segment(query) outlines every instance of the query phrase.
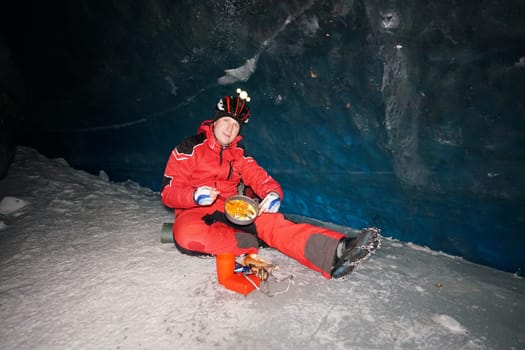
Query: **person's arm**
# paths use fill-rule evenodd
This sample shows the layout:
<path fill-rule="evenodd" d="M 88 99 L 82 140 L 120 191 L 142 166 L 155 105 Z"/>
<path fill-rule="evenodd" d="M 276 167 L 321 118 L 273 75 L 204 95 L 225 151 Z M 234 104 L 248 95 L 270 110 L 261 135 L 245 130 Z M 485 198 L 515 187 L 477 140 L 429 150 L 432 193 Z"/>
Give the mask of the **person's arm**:
<path fill-rule="evenodd" d="M 191 178 L 194 167 L 194 160 L 191 154 L 181 153 L 176 147 L 172 152 L 169 158 L 165 169 L 161 191 L 161 199 L 163 204 L 171 208 L 180 208 L 182 209 L 194 207 L 198 205 L 195 201 L 194 196 L 196 190 L 191 184 Z"/>
<path fill-rule="evenodd" d="M 243 181 L 246 185 L 251 187 L 256 194 L 261 198 L 265 198 L 270 192 L 274 192 L 278 194 L 279 198 L 282 200 L 283 196 L 283 192 L 281 187 L 279 183 L 272 177 L 267 173 L 265 169 L 260 166 L 252 157 L 244 157 L 244 163 L 242 175 Z"/>

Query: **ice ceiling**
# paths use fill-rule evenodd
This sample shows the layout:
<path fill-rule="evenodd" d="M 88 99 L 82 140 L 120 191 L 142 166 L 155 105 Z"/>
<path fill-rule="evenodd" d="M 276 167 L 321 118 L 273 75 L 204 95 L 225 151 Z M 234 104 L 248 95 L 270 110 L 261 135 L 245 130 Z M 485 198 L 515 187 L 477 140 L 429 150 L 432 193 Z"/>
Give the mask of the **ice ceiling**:
<path fill-rule="evenodd" d="M 164 165 L 171 149 L 185 136 L 194 133 L 200 121 L 210 117 L 217 99 L 241 86 L 252 96 L 252 118 L 244 133 L 246 149 L 283 185 L 286 197 L 281 210 L 355 227 L 379 226 L 385 235 L 421 244 L 494 267 L 521 274 L 525 266 L 525 186 L 523 182 L 525 167 L 525 5 L 523 1 L 378 1 L 276 1 L 272 0 L 208 1 L 85 2 L 42 2 L 20 1 L 2 14 L 3 56 L 2 71 L 2 88 L 25 112 L 17 143 L 34 147 L 50 157 L 63 157 L 74 167 L 97 173 L 102 169 L 115 181 L 131 179 L 158 191 Z M 6 74 L 16 67 L 18 74 Z"/>

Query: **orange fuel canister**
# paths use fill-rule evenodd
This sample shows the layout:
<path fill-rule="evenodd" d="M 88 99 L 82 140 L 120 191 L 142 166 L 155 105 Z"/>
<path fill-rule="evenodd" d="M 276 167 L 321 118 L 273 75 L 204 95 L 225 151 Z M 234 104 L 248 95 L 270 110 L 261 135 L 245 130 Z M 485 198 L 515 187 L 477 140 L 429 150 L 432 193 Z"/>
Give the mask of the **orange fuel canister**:
<path fill-rule="evenodd" d="M 216 266 L 218 281 L 219 283 L 224 285 L 229 278 L 234 275 L 235 259 L 235 254 L 224 253 L 226 254 L 222 254 L 216 255 Z"/>
<path fill-rule="evenodd" d="M 234 273 L 235 263 L 235 256 L 232 254 L 221 254 L 216 256 L 216 265 L 218 282 L 223 285 L 228 289 L 244 295 L 248 294 L 260 286 L 260 279 L 256 276 L 252 274 L 244 275 L 241 273 Z"/>

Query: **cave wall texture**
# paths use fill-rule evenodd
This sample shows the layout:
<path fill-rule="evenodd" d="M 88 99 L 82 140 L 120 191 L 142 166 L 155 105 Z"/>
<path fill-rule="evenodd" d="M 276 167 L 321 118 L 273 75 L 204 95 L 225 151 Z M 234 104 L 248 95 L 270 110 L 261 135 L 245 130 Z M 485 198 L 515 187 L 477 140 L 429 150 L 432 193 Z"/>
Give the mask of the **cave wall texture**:
<path fill-rule="evenodd" d="M 385 236 L 410 241 L 521 275 L 525 266 L 525 186 L 522 181 L 525 168 L 525 1 L 386 1 L 374 0 L 298 1 L 280 0 L 179 1 L 159 0 L 137 2 L 105 1 L 68 1 L 45 2 L 23 1 L 3 6 L 0 48 L 3 108 L 2 120 L 17 120 L 10 124 L 4 143 L 28 145 L 49 156 L 64 158 L 74 167 L 96 173 L 103 169 L 114 182 L 130 179 L 158 191 L 165 162 L 172 148 L 185 136 L 194 133 L 201 120 L 211 117 L 218 98 L 242 86 L 251 96 L 252 119 L 243 132 L 246 149 L 284 186 L 285 199 L 281 210 L 353 227 L 379 226 Z"/>

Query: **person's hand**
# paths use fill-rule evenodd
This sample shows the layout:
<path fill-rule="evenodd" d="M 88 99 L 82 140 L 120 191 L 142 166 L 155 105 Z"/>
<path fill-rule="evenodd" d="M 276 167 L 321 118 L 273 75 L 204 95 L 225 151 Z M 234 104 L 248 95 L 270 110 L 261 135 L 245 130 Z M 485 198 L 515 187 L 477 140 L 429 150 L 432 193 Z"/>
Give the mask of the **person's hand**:
<path fill-rule="evenodd" d="M 194 199 L 197 204 L 203 206 L 207 206 L 212 204 L 216 199 L 220 192 L 214 188 L 209 186 L 200 186 L 202 187 L 198 187 L 194 193 Z"/>
<path fill-rule="evenodd" d="M 281 202 L 280 199 L 279 195 L 275 192 L 269 192 L 259 205 L 259 215 L 265 212 L 270 213 L 275 213 L 279 210 Z"/>

